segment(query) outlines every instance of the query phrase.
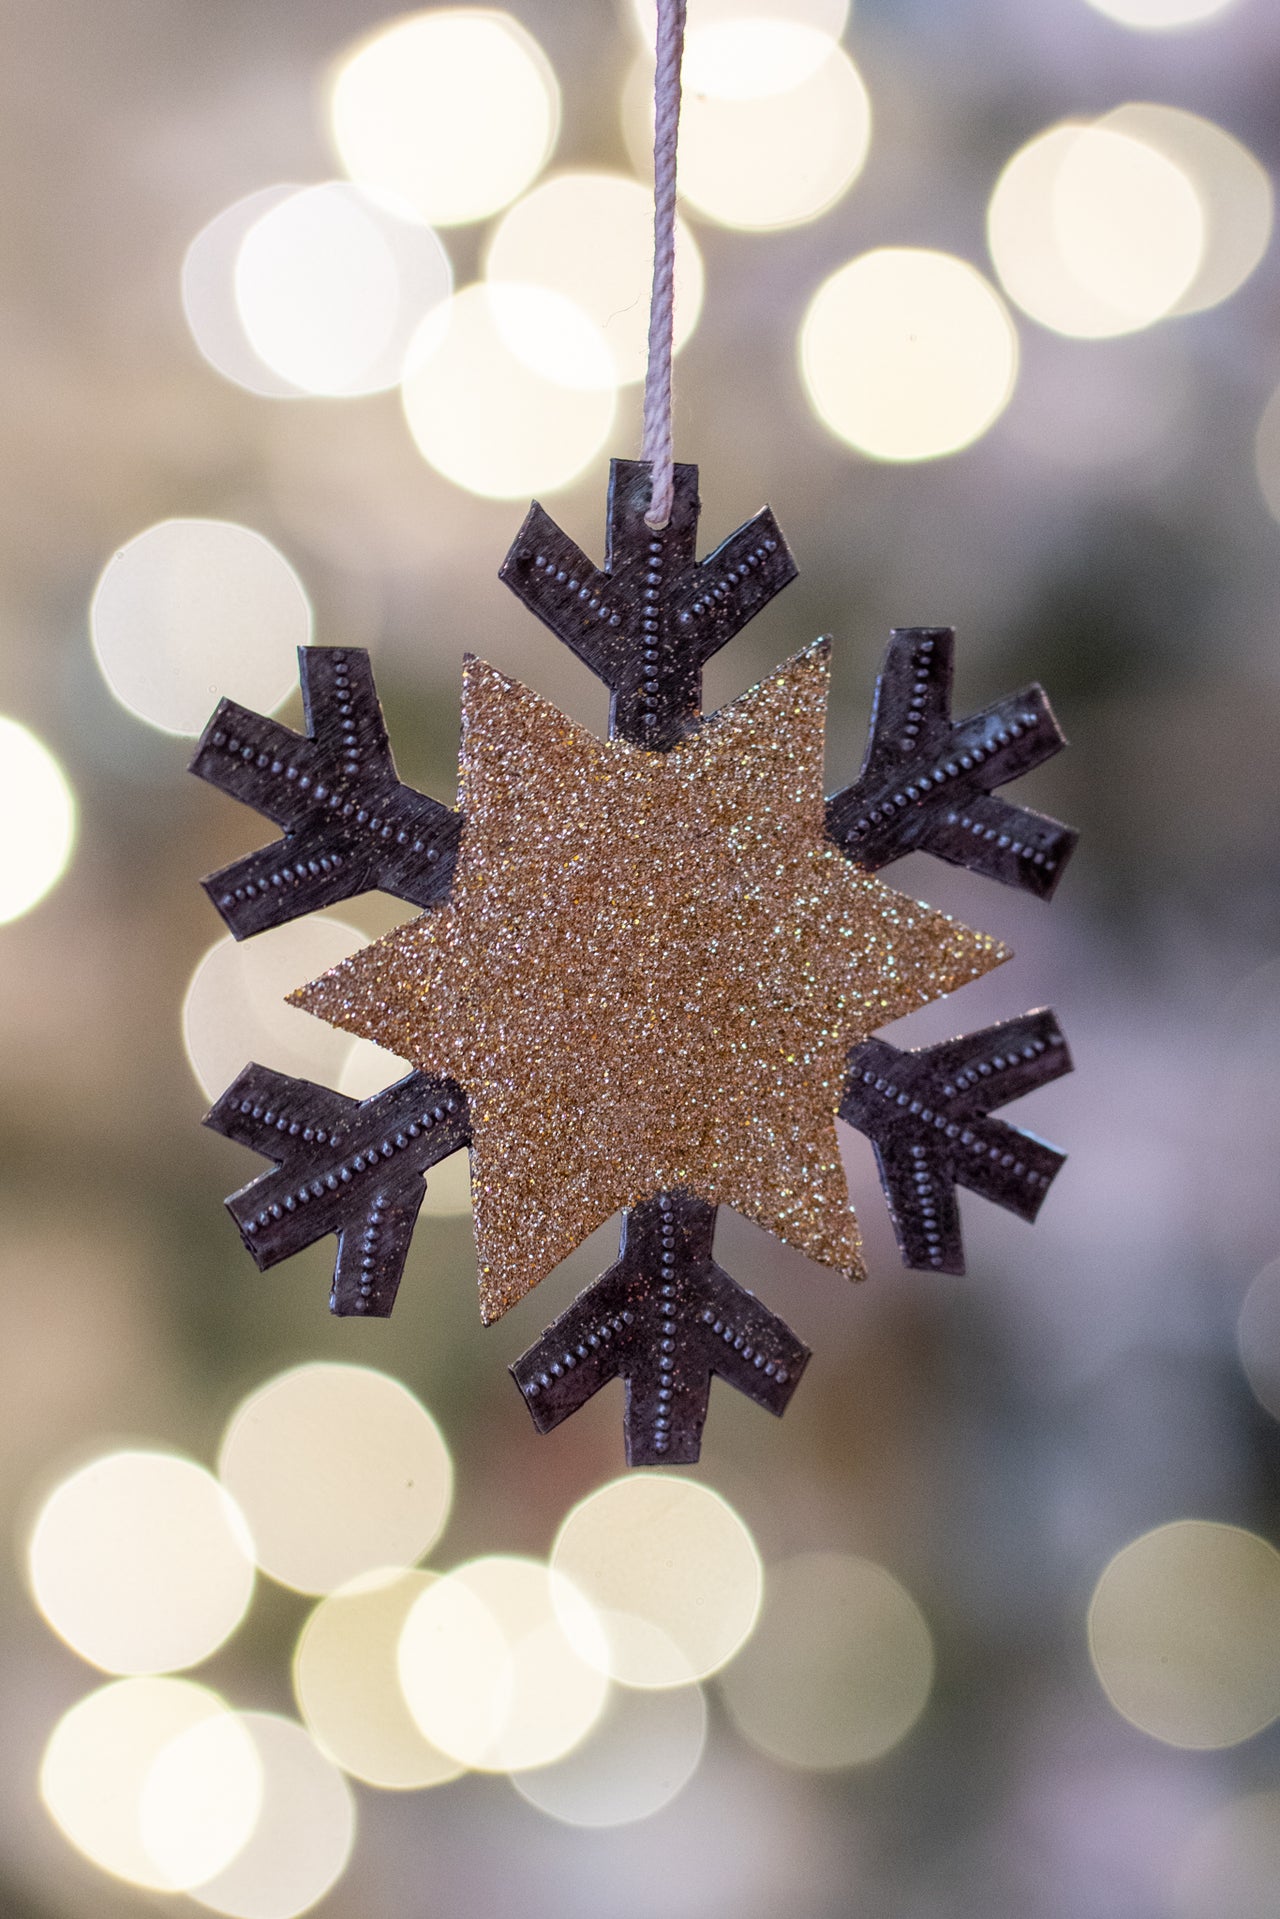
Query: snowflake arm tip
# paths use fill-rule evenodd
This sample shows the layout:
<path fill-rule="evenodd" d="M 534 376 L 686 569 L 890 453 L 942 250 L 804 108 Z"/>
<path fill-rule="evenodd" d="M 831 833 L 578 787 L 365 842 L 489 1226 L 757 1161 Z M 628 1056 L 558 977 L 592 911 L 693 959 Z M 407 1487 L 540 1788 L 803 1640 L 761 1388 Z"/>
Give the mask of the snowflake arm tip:
<path fill-rule="evenodd" d="M 308 729 L 304 735 L 225 699 L 219 705 L 197 747 L 189 770 L 285 828 L 285 837 L 206 878 L 203 886 L 235 938 L 239 940 L 376 887 L 425 908 L 448 894 L 461 831 L 461 815 L 401 782 L 397 777 L 367 656 L 363 648 L 299 648 L 299 669 Z"/>

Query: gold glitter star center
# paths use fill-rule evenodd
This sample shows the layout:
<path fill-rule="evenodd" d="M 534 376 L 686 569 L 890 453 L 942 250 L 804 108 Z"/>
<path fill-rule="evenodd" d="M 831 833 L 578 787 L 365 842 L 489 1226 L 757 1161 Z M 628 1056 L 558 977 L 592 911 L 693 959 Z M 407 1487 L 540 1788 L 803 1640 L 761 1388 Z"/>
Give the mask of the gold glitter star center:
<path fill-rule="evenodd" d="M 483 662 L 468 661 L 464 682 L 460 801 L 465 821 L 450 900 L 378 941 L 292 996 L 297 1004 L 466 1089 L 473 1123 L 472 1185 L 483 1319 L 498 1318 L 612 1213 L 666 1189 L 683 1188 L 734 1208 L 809 1256 L 858 1277 L 860 1244 L 838 1151 L 835 1122 L 850 1048 L 880 1026 L 984 973 L 1008 956 L 1002 947 L 855 868 L 826 838 L 822 765 L 829 655 L 819 643 L 723 710 L 666 754 L 597 738 Z"/>

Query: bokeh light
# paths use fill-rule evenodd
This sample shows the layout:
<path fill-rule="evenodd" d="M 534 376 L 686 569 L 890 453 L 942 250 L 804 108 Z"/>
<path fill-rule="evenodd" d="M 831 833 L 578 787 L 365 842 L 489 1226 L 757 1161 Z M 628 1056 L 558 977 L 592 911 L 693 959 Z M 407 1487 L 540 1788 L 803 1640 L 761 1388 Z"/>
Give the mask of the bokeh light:
<path fill-rule="evenodd" d="M 256 1060 L 293 1075 L 331 1083 L 342 1074 L 355 1045 L 351 1038 L 285 1001 L 289 992 L 326 971 L 367 943 L 366 935 L 344 921 L 324 915 L 301 918 L 238 943 L 229 934 L 207 950 L 193 972 L 183 1003 L 183 1032 L 188 1061 L 206 1095 L 215 1099 L 250 1061 Z M 388 1063 L 384 1084 L 398 1077 L 393 1060 L 383 1054 Z M 343 1084 L 342 1090 L 356 1097 L 357 1089 Z"/>
<path fill-rule="evenodd" d="M 1252 1736 L 1280 1714 L 1280 1554 L 1254 1533 L 1221 1523 L 1181 1520 L 1140 1536 L 1114 1556 L 1097 1583 L 1089 1610 L 1089 1643 L 1095 1669 L 1113 1707 L 1141 1730 L 1171 1745 L 1197 1749 L 1230 1746 Z"/>
<path fill-rule="evenodd" d="M 409 1566 L 427 1552 L 445 1526 L 452 1498 L 452 1461 L 440 1429 L 420 1401 L 402 1383 L 372 1368 L 316 1362 L 282 1373 L 253 1392 L 232 1415 L 221 1447 L 219 1474 L 248 1519 L 259 1566 L 281 1584 L 322 1595 L 374 1569 Z"/>
<path fill-rule="evenodd" d="M 165 1452 L 124 1451 L 100 1457 L 63 1480 L 46 1500 L 33 1529 L 27 1560 L 33 1596 L 47 1621 L 81 1656 L 111 1673 L 156 1673 L 188 1667 L 209 1656 L 236 1628 L 248 1607 L 254 1584 L 252 1550 L 243 1519 L 221 1485 L 195 1461 Z"/>
<path fill-rule="evenodd" d="M 1099 338 L 1138 330 L 1171 313 L 1192 285 L 1204 255 L 1205 217 L 1196 190 L 1180 166 L 1144 141 L 1102 126 L 1066 122 L 1038 135 L 1015 153 L 998 179 L 988 209 L 988 242 L 1000 281 L 1012 299 L 1042 325 L 1069 336 Z"/>
<path fill-rule="evenodd" d="M 1255 439 L 1255 466 L 1259 483 L 1267 508 L 1276 520 L 1280 522 L 1280 386 L 1269 399 L 1259 422 Z"/>
<path fill-rule="evenodd" d="M 843 440 L 872 457 L 895 461 L 928 459 L 955 452 L 983 434 L 1004 409 L 1013 391 L 1018 363 L 1017 335 L 1002 301 L 986 280 L 965 261 L 930 250 L 897 248 L 876 250 L 847 263 L 822 283 L 805 314 L 800 336 L 801 366 L 809 398 L 820 419 Z"/>
<path fill-rule="evenodd" d="M 263 1766 L 255 1742 L 240 1716 L 227 1711 L 201 1718 L 162 1746 L 143 1779 L 138 1804 L 138 1821 L 145 1850 L 172 1886 L 191 1889 L 216 1877 L 238 1855 L 258 1825 L 264 1798 Z"/>
<path fill-rule="evenodd" d="M 610 354 L 609 385 L 642 380 L 645 374 L 653 245 L 653 194 L 636 181 L 615 173 L 565 173 L 541 183 L 506 212 L 493 234 L 486 257 L 486 271 L 493 281 L 545 286 L 569 299 L 598 325 Z M 686 225 L 677 220 L 674 320 L 674 348 L 677 352 L 692 334 L 702 305 L 704 278 L 700 253 Z M 569 385 L 582 376 L 574 368 L 571 345 L 556 327 L 541 331 L 525 348 L 526 357 L 549 378 Z"/>
<path fill-rule="evenodd" d="M 1217 1809 L 1194 1830 L 1175 1866 L 1169 1907 L 1171 1919 L 1274 1919 L 1280 1875 L 1280 1791 L 1249 1793 Z"/>
<path fill-rule="evenodd" d="M 1268 1264 L 1254 1279 L 1242 1304 L 1237 1327 L 1238 1344 L 1242 1365 L 1251 1387 L 1260 1404 L 1275 1418 L 1280 1419 L 1280 1257 Z"/>
<path fill-rule="evenodd" d="M 540 171 L 554 147 L 559 125 L 559 89 L 550 63 L 527 31 L 507 13 L 483 8 L 442 8 L 394 19 L 342 56 L 334 71 L 329 96 L 332 135 L 344 168 L 353 179 L 404 198 L 434 225 L 448 226 L 484 219 L 516 198 Z"/>
<path fill-rule="evenodd" d="M 130 1678 L 102 1687 L 75 1703 L 57 1723 L 44 1751 L 39 1784 L 45 1806 L 68 1840 L 102 1870 L 142 1887 L 164 1891 L 193 1886 L 202 1872 L 220 1871 L 244 1843 L 260 1811 L 261 1779 L 254 1769 L 254 1756 L 232 1732 L 221 1730 L 221 1789 L 210 1794 L 211 1772 L 206 1765 L 201 1781 L 194 1781 L 183 1740 L 214 1722 L 225 1730 L 233 1718 L 218 1695 L 190 1681 L 160 1678 Z M 177 1771 L 204 1789 L 202 1825 L 186 1820 L 163 1840 L 160 1859 L 151 1852 L 153 1810 L 165 1801 L 167 1758 L 176 1754 Z M 194 1850 L 183 1855 L 184 1839 Z"/>
<path fill-rule="evenodd" d="M 317 1742 L 345 1771 L 377 1787 L 401 1790 L 431 1787 L 458 1777 L 463 1765 L 426 1740 L 408 1708 L 399 1677 L 399 1643 L 404 1624 L 416 1600 L 436 1582 L 435 1574 L 415 1570 L 387 1576 L 371 1574 L 322 1600 L 310 1616 L 298 1641 L 293 1670 L 295 1694 L 305 1723 Z"/>
<path fill-rule="evenodd" d="M 254 1830 L 228 1866 L 215 1877 L 191 1889 L 191 1896 L 204 1906 L 231 1919 L 294 1919 L 320 1901 L 343 1874 L 355 1839 L 355 1810 L 352 1795 L 342 1774 L 298 1723 L 274 1715 L 255 1712 L 236 1715 L 240 1724 L 251 1736 L 262 1768 L 262 1804 Z"/>
<path fill-rule="evenodd" d="M 425 1737 L 476 1770 L 513 1771 L 550 1764 L 579 1744 L 598 1719 L 607 1695 L 604 1636 L 589 1606 L 569 1584 L 535 1560 L 495 1554 L 466 1563 L 433 1584 L 415 1602 L 402 1630 L 399 1657 L 401 1682 L 411 1711 Z"/>
<path fill-rule="evenodd" d="M 786 0 L 785 8 L 776 0 L 692 0 L 687 9 L 683 67 L 684 86 L 691 93 L 747 98 L 783 91 L 802 82 L 824 61 L 844 30 L 849 11 L 849 0 Z M 656 0 L 633 0 L 633 15 L 644 46 L 652 50 L 656 37 Z"/>
<path fill-rule="evenodd" d="M 633 1476 L 612 1481 L 576 1505 L 564 1519 L 550 1561 L 601 1615 L 606 1631 L 608 1668 L 612 1677 L 629 1686 L 663 1687 L 707 1676 L 732 1658 L 752 1630 L 761 1602 L 762 1564 L 750 1532 L 733 1508 L 713 1490 L 677 1475 Z"/>
<path fill-rule="evenodd" d="M 300 192 L 298 185 L 284 183 L 258 189 L 229 205 L 195 235 L 184 257 L 180 281 L 182 306 L 192 338 L 205 361 L 225 379 L 263 398 L 295 398 L 301 390 L 265 365 L 250 343 L 235 297 L 236 266 L 242 240 L 264 215 Z"/>
<path fill-rule="evenodd" d="M 626 1825 L 652 1816 L 675 1798 L 695 1774 L 702 1755 L 706 1733 L 706 1707 L 701 1688 L 697 1684 L 660 1690 L 613 1689 L 598 1723 L 571 1753 L 552 1765 L 512 1774 L 512 1782 L 520 1795 L 542 1811 L 568 1824 L 585 1828 Z"/>
<path fill-rule="evenodd" d="M 90 608 L 91 639 L 99 665 L 115 697 L 139 718 L 168 733 L 199 735 L 221 697 L 228 696 L 255 710 L 270 713 L 286 698 L 297 680 L 297 648 L 311 641 L 313 615 L 305 591 L 287 559 L 268 541 L 250 528 L 221 520 L 171 519 L 149 527 L 116 552 L 98 580 Z"/>
<path fill-rule="evenodd" d="M 0 715 L 0 925 L 28 913 L 58 882 L 70 861 L 76 835 L 77 816 L 75 796 L 59 764 L 47 747 L 23 724 Z"/>
<path fill-rule="evenodd" d="M 235 299 L 248 341 L 263 362 L 296 387 L 312 394 L 342 396 L 372 393 L 398 384 L 411 337 L 425 315 L 450 294 L 453 276 L 449 259 L 434 231 L 407 205 L 341 181 L 304 189 L 272 205 L 245 233 L 234 264 Z"/>
<path fill-rule="evenodd" d="M 802 224 L 823 215 L 850 188 L 865 163 L 871 135 L 871 102 L 857 68 L 843 48 L 834 47 L 808 76 L 785 90 L 747 99 L 687 92 L 681 112 L 678 189 L 684 201 L 700 215 L 722 226 L 745 230 L 770 230 Z M 652 64 L 642 60 L 633 71 L 624 93 L 624 127 L 632 159 L 643 178 L 652 166 Z"/>
<path fill-rule="evenodd" d="M 800 1768 L 831 1769 L 873 1761 L 898 1745 L 916 1723 L 930 1695 L 934 1666 L 931 1634 L 918 1606 L 899 1582 L 879 1564 L 849 1555 L 811 1552 L 768 1567 L 764 1607 L 757 1630 L 720 1680 L 735 1723 L 746 1738 L 773 1758 Z"/>
<path fill-rule="evenodd" d="M 615 417 L 614 360 L 599 328 L 577 305 L 546 287 L 492 282 L 469 286 L 427 318 L 411 346 L 403 391 L 405 412 L 413 438 L 424 458 L 448 479 L 485 498 L 522 499 L 568 485 L 604 449 Z M 572 372 L 572 384 L 547 378 L 537 367 L 549 362 Z"/>
<path fill-rule="evenodd" d="M 1086 0 L 1094 10 L 1121 25 L 1144 31 L 1165 31 L 1197 26 L 1214 19 L 1234 4 L 1234 0 Z"/>
<path fill-rule="evenodd" d="M 1200 311 L 1221 303 L 1240 287 L 1263 258 L 1271 236 L 1275 199 L 1267 170 L 1243 144 L 1212 121 L 1187 111 L 1153 103 L 1133 102 L 1102 116 L 1095 125 L 1132 138 L 1170 159 L 1190 181 L 1201 203 L 1205 226 L 1202 259 L 1189 285 L 1169 310 L 1175 314 Z"/>

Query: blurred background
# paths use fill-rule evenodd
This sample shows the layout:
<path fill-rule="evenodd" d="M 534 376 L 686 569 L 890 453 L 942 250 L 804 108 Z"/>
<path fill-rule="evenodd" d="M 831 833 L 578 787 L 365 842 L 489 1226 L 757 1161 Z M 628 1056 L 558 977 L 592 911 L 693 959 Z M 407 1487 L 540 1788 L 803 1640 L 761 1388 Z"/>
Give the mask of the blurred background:
<path fill-rule="evenodd" d="M 4 0 L 0 538 L 0 1020 L 3 1030 L 0 1670 L 0 1906 L 7 1919 L 113 1919 L 159 1909 L 285 1919 L 317 1905 L 334 1919 L 633 1919 L 1206 1919 L 1273 1915 L 1280 1881 L 1280 1124 L 1280 643 L 1280 278 L 1270 184 L 1280 152 L 1280 13 L 1256 0 L 806 0 L 690 0 L 676 375 L 677 457 L 700 463 L 705 551 L 768 500 L 802 573 L 707 675 L 710 708 L 824 631 L 835 635 L 830 786 L 855 775 L 887 628 L 958 627 L 957 713 L 1041 679 L 1073 745 L 1013 793 L 1084 833 L 1052 907 L 914 855 L 887 878 L 1013 945 L 1014 962 L 890 1035 L 916 1045 L 1050 1003 L 1078 1069 L 1008 1114 L 1070 1152 L 1035 1229 L 965 1196 L 966 1278 L 902 1271 L 865 1141 L 843 1138 L 872 1277 L 857 1291 L 722 1212 L 717 1256 L 815 1349 L 782 1424 L 717 1386 L 699 1468 L 623 1479 L 619 1386 L 537 1441 L 505 1367 L 615 1254 L 615 1222 L 493 1329 L 478 1324 L 464 1165 L 434 1179 L 391 1321 L 329 1318 L 330 1241 L 260 1277 L 221 1205 L 262 1163 L 200 1127 L 201 1113 L 249 1057 L 362 1094 L 396 1077 L 395 1063 L 281 1005 L 282 994 L 408 913 L 374 896 L 232 947 L 196 880 L 270 837 L 264 822 L 185 775 L 193 740 L 221 693 L 301 726 L 294 649 L 310 640 L 370 647 L 402 777 L 446 800 L 454 794 L 461 654 L 471 648 L 603 731 L 606 695 L 495 579 L 531 495 L 600 557 L 609 455 L 636 456 L 648 270 L 649 13 L 622 0 L 387 15 L 374 3 Z"/>

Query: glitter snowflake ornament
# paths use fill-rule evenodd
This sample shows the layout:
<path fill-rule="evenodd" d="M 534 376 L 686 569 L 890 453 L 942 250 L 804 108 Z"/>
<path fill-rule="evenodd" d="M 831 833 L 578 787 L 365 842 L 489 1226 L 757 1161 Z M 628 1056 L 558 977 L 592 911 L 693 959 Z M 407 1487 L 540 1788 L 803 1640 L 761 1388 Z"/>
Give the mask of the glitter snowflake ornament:
<path fill-rule="evenodd" d="M 454 811 L 398 780 L 364 652 L 313 647 L 300 654 L 307 734 L 222 702 L 199 746 L 192 770 L 282 826 L 284 838 L 204 882 L 237 939 L 376 887 L 426 910 L 292 995 L 295 1004 L 402 1057 L 414 1070 L 363 1102 L 251 1065 L 214 1106 L 207 1123 L 277 1163 L 227 1202 L 247 1246 L 264 1270 L 329 1233 L 339 1241 L 331 1306 L 337 1314 L 389 1314 L 431 1166 L 469 1145 L 482 1319 L 503 1315 L 610 1215 L 624 1216 L 619 1259 L 511 1368 L 539 1431 L 550 1431 L 617 1374 L 626 1382 L 626 1456 L 633 1465 L 696 1460 L 713 1374 L 779 1415 L 809 1358 L 794 1332 L 714 1263 L 716 1207 L 726 1204 L 815 1260 L 858 1278 L 863 1260 L 837 1144 L 838 1117 L 872 1139 L 904 1263 L 935 1272 L 963 1271 L 957 1186 L 1033 1220 L 1063 1156 L 990 1113 L 1069 1069 L 1054 1016 L 1041 1011 L 942 1045 L 907 1053 L 874 1036 L 881 1026 L 983 974 L 1008 956 L 997 942 L 890 888 L 878 870 L 915 848 L 1047 897 L 1075 843 L 1071 831 L 994 794 L 1064 744 L 1038 686 L 958 722 L 950 716 L 953 634 L 942 628 L 895 632 L 878 686 L 870 740 L 860 779 L 828 801 L 821 788 L 829 647 L 821 641 L 716 714 L 701 713 L 701 669 L 796 573 L 785 539 L 766 510 L 699 562 L 697 469 L 676 465 L 667 524 L 650 526 L 651 463 L 614 462 L 606 558 L 598 569 L 536 504 L 500 570 L 503 581 L 611 690 L 609 739 L 599 740 L 480 660 L 465 664 L 459 807 Z"/>

